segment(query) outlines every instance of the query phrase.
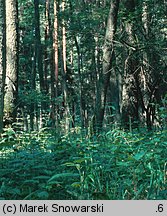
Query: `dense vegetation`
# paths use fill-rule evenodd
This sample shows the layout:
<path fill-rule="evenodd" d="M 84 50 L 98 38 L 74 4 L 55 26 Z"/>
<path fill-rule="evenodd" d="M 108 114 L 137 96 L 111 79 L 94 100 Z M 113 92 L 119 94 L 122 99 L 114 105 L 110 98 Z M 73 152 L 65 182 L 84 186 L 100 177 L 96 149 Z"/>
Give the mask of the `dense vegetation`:
<path fill-rule="evenodd" d="M 0 0 L 0 199 L 126 199 L 166 199 L 167 195 L 167 74 L 167 42 L 167 2 L 163 0 L 33 0 Z"/>
<path fill-rule="evenodd" d="M 15 133 L 12 129 L 8 129 L 3 135 L 1 143 L 0 180 L 1 178 L 0 199 L 121 199 L 166 199 L 167 193 L 166 187 L 167 183 L 167 164 L 166 160 L 167 150 L 166 151 L 167 140 L 166 135 L 167 131 L 162 131 L 154 133 L 135 132 L 131 133 L 116 129 L 101 134 L 97 137 L 92 137 L 86 136 L 85 132 L 78 128 L 72 131 L 67 135 L 60 136 L 53 131 L 51 132 L 47 127 L 37 133 Z"/>

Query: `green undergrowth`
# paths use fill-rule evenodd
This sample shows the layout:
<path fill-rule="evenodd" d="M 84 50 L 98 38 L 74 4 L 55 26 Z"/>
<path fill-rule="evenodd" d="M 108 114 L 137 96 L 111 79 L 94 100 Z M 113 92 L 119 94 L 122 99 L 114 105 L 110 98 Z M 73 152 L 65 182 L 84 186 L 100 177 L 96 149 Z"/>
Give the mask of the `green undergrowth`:
<path fill-rule="evenodd" d="M 16 133 L 11 129 L 6 130 L 0 139 L 0 199 L 23 200 L 36 199 L 49 200 L 86 199 L 95 200 L 99 199 L 103 200 L 110 199 L 122 200 L 153 199 L 167 199 L 167 131 L 154 132 L 150 133 L 131 133 L 116 129 L 108 132 L 104 132 L 97 136 L 89 137 L 81 130 L 73 130 L 67 135 L 61 135 L 46 128 L 38 132 L 25 133 L 25 132 Z"/>

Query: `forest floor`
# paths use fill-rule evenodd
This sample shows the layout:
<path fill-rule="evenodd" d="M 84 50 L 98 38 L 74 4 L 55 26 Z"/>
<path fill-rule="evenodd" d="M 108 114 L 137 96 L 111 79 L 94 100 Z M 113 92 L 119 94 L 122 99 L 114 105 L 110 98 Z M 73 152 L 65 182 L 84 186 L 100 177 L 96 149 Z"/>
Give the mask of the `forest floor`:
<path fill-rule="evenodd" d="M 108 199 L 125 200 L 166 199 L 167 195 L 167 130 L 149 133 L 143 133 L 135 132 L 131 133 L 116 129 L 101 133 L 99 136 L 89 137 L 82 130 L 72 131 L 67 135 L 61 135 L 47 129 L 44 129 L 39 132 L 24 133 L 26 132 L 15 133 L 12 129 L 8 129 L 0 139 L 0 199 L 23 200 L 34 200 L 38 199 L 47 200 L 62 200 L 81 199 L 92 200 L 99 199 L 104 200 Z"/>

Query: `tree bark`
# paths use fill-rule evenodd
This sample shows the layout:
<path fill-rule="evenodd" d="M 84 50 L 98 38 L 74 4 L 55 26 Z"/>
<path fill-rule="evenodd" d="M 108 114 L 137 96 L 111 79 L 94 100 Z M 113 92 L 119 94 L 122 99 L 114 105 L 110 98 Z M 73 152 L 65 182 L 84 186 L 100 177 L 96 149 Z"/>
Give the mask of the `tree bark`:
<path fill-rule="evenodd" d="M 63 18 L 62 21 L 62 56 L 61 60 L 62 64 L 61 68 L 62 74 L 62 84 L 64 96 L 64 109 L 65 125 L 65 132 L 67 133 L 69 131 L 69 127 L 70 121 L 69 122 L 70 113 L 69 109 L 68 94 L 67 81 L 66 77 L 67 79 L 67 65 L 66 60 L 67 62 L 66 51 L 66 31 L 65 22 Z M 65 0 L 63 0 L 62 3 L 61 8 L 62 6 L 62 12 L 66 11 L 65 10 Z"/>
<path fill-rule="evenodd" d="M 0 0 L 0 135 L 3 129 L 3 120 L 4 102 L 4 90 L 5 84 L 6 66 L 6 15 L 5 2 L 4 0 Z"/>
<path fill-rule="evenodd" d="M 46 94 L 44 80 L 43 63 L 43 51 L 41 41 L 40 26 L 40 22 L 39 5 L 39 0 L 34 0 L 35 19 L 35 42 L 36 56 L 37 70 L 39 75 L 40 87 L 41 92 L 44 97 Z M 39 123 L 40 128 L 42 128 L 44 123 L 43 120 L 43 114 L 46 109 L 46 101 L 45 103 L 43 99 L 41 101 L 40 118 L 40 125 Z"/>
<path fill-rule="evenodd" d="M 107 91 L 109 86 L 111 74 L 113 59 L 114 61 L 114 46 L 113 46 L 115 34 L 116 32 L 117 22 L 117 18 L 119 6 L 119 0 L 111 0 L 110 10 L 109 13 L 108 17 L 107 24 L 105 39 L 103 50 L 103 73 L 101 77 L 99 79 L 99 91 L 97 91 L 98 93 L 96 96 L 95 118 L 95 125 L 97 130 L 102 128 L 106 103 Z"/>
<path fill-rule="evenodd" d="M 17 0 L 9 0 L 7 1 L 6 2 L 6 50 L 7 57 L 6 72 L 6 88 L 5 97 L 4 108 L 6 116 L 5 115 L 5 120 L 7 125 L 10 125 L 15 121 L 17 112 L 17 106 L 18 86 L 18 5 Z"/>

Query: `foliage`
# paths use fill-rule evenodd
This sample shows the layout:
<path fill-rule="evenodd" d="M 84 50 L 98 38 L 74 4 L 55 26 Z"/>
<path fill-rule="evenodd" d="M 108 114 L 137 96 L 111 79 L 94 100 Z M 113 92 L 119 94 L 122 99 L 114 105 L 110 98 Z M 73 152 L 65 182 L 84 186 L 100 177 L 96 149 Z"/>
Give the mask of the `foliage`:
<path fill-rule="evenodd" d="M 167 151 L 166 149 L 167 143 L 166 131 L 155 132 L 151 134 L 135 132 L 131 133 L 116 129 L 91 137 L 87 136 L 85 131 L 80 130 L 80 128 L 73 130 L 67 135 L 61 135 L 47 128 L 45 128 L 38 132 L 24 133 L 16 133 L 11 129 L 5 131 L 1 139 L 0 162 L 0 199 L 120 199 L 166 199 L 167 190 L 166 186 L 167 168 L 167 163 L 166 159 Z"/>
<path fill-rule="evenodd" d="M 112 68 L 104 72 L 104 63 L 106 59 L 104 55 L 104 42 L 111 44 L 105 38 L 107 22 L 111 1 L 92 1 L 66 0 L 64 9 L 61 1 L 46 1 L 40 0 L 35 11 L 35 0 L 18 0 L 18 6 L 19 60 L 16 64 L 19 68 L 16 100 L 10 100 L 16 102 L 13 107 L 18 116 L 11 119 L 9 113 L 5 115 L 3 132 L 0 136 L 0 199 L 91 199 L 132 199 L 166 199 L 167 193 L 167 163 L 166 158 L 167 152 L 166 148 L 167 142 L 166 130 L 167 126 L 167 101 L 166 44 L 166 1 L 120 1 L 116 34 L 112 46 Z M 103 101 L 102 87 L 103 79 L 105 84 L 103 88 L 108 89 L 104 106 L 104 127 L 99 129 L 95 118 L 103 113 L 96 105 Z M 103 75 L 107 75 L 111 73 L 110 79 L 106 82 Z M 58 66 L 58 77 L 55 81 L 55 73 Z M 55 2 L 57 2 L 57 13 L 55 9 Z M 145 125 L 151 132 L 146 132 Z M 57 17 L 57 26 L 54 25 Z M 58 45 L 55 38 L 57 34 Z M 111 45 L 107 49 L 111 51 Z M 12 85 L 12 89 L 17 89 Z M 96 130 L 99 134 L 94 134 Z M 66 59 L 64 56 L 65 49 Z"/>

